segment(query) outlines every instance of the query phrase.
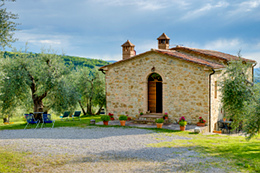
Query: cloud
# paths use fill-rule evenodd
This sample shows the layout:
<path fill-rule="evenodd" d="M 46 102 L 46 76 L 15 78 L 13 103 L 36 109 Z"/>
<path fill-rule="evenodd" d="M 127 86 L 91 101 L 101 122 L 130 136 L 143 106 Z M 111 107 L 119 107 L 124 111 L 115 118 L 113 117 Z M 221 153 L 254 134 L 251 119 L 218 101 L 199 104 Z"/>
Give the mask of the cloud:
<path fill-rule="evenodd" d="M 185 7 L 190 3 L 184 2 L 186 1 L 172 0 L 129 0 L 109 0 L 111 1 L 103 0 L 94 0 L 92 1 L 96 2 L 111 6 L 133 6 L 138 9 L 144 10 L 148 10 L 153 11 L 162 9 L 171 7 L 172 6 L 177 5 L 180 7 Z"/>
<path fill-rule="evenodd" d="M 31 30 L 24 30 L 16 32 L 15 37 L 19 38 L 19 39 L 16 44 L 18 44 L 23 47 L 27 41 L 29 47 L 38 47 L 38 49 L 41 49 L 43 47 L 50 47 L 54 49 L 60 49 L 60 50 L 64 49 L 68 49 L 71 47 L 70 42 L 71 37 L 66 35 L 56 34 L 47 33 L 49 34 L 43 34 L 43 33 L 38 31 L 38 30 L 33 29 Z"/>
<path fill-rule="evenodd" d="M 243 17 L 247 16 L 251 18 L 256 17 L 258 20 L 260 15 L 259 10 L 260 4 L 260 0 L 248 0 L 250 1 L 245 1 L 232 5 L 232 9 L 228 12 L 227 13 L 228 17 L 232 17 L 231 18 L 235 16 L 237 19 L 241 19 L 239 18 Z M 255 15 L 250 15 L 253 14 Z"/>
<path fill-rule="evenodd" d="M 188 19 L 192 19 L 197 18 L 203 15 L 210 13 L 212 13 L 212 10 L 219 8 L 225 8 L 229 6 L 229 3 L 225 2 L 226 1 L 223 1 L 219 2 L 215 4 L 209 4 L 211 3 L 204 4 L 201 7 L 194 10 L 189 11 L 184 17 L 181 18 L 186 20 Z M 194 7 L 194 4 L 193 5 Z"/>
<path fill-rule="evenodd" d="M 245 43 L 244 43 L 240 40 L 238 38 L 230 39 L 226 39 L 223 38 L 219 39 L 212 41 L 206 43 L 203 47 L 204 49 L 217 50 L 232 50 L 236 49 L 239 50 L 240 48 L 245 46 Z"/>

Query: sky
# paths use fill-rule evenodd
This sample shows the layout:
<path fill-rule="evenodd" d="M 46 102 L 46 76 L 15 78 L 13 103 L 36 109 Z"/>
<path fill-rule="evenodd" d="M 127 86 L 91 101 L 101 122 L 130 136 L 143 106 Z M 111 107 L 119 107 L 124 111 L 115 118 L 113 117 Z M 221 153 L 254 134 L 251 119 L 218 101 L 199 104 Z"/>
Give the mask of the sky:
<path fill-rule="evenodd" d="M 11 45 L 17 49 L 24 49 L 27 42 L 28 44 L 28 52 L 40 53 L 44 49 L 52 49 L 59 54 L 107 60 L 115 60 L 117 61 L 122 59 L 122 50 L 121 46 L 125 41 L 129 40 L 134 44 L 137 54 L 148 51 L 152 48 L 157 48 L 157 38 L 164 32 L 170 39 L 170 48 L 179 45 L 195 48 L 214 50 L 234 55 L 238 55 L 239 50 L 242 57 L 252 59 L 258 61 L 258 68 L 260 63 L 260 0 L 234 0 L 230 1 L 226 0 L 132 0 L 78 0 L 74 1 L 68 0 L 16 0 L 16 2 L 6 2 L 6 6 L 7 10 L 19 15 L 19 19 L 15 20 L 20 24 L 14 36 L 20 40 Z"/>

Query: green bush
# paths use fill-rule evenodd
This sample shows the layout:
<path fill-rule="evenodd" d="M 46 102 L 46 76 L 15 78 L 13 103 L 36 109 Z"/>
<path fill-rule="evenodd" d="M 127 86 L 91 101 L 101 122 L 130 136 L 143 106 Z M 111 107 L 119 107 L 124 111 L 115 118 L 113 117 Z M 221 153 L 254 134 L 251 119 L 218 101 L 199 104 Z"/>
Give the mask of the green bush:
<path fill-rule="evenodd" d="M 180 121 L 179 124 L 181 126 L 186 126 L 187 125 L 187 121 Z"/>
<path fill-rule="evenodd" d="M 163 123 L 165 121 L 161 118 L 157 119 L 154 121 L 157 123 Z"/>
<path fill-rule="evenodd" d="M 111 118 L 107 115 L 102 115 L 101 118 L 102 121 L 109 121 L 110 119 Z"/>
<path fill-rule="evenodd" d="M 129 118 L 125 115 L 120 115 L 119 120 L 124 121 L 125 121 Z"/>

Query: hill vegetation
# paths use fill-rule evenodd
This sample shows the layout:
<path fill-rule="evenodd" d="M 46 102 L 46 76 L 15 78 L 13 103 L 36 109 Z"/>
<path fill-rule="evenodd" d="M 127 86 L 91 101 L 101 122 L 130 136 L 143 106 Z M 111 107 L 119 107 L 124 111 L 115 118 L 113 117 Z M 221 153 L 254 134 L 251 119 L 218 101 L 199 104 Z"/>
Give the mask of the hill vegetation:
<path fill-rule="evenodd" d="M 90 70 L 95 68 L 96 67 L 100 67 L 109 64 L 109 62 L 103 60 L 93 59 L 79 57 L 73 56 L 63 55 L 59 55 L 57 56 L 64 60 L 66 66 L 67 65 L 72 65 L 74 69 L 77 68 L 84 67 L 88 67 Z M 20 55 L 18 54 L 27 54 L 29 58 L 30 56 L 31 58 L 39 56 L 41 54 L 35 53 L 28 53 L 10 52 L 6 51 L 2 53 L 4 58 L 8 56 L 11 57 L 15 57 Z"/>

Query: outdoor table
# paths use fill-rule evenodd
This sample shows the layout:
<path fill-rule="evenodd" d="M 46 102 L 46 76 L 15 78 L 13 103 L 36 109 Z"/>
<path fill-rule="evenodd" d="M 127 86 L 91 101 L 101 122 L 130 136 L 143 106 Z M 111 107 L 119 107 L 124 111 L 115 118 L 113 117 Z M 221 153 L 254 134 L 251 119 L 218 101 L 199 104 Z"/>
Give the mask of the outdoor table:
<path fill-rule="evenodd" d="M 221 130 L 225 129 L 226 130 L 227 130 L 230 135 L 230 132 L 232 121 L 227 121 L 219 120 L 218 123 L 218 128 Z"/>

